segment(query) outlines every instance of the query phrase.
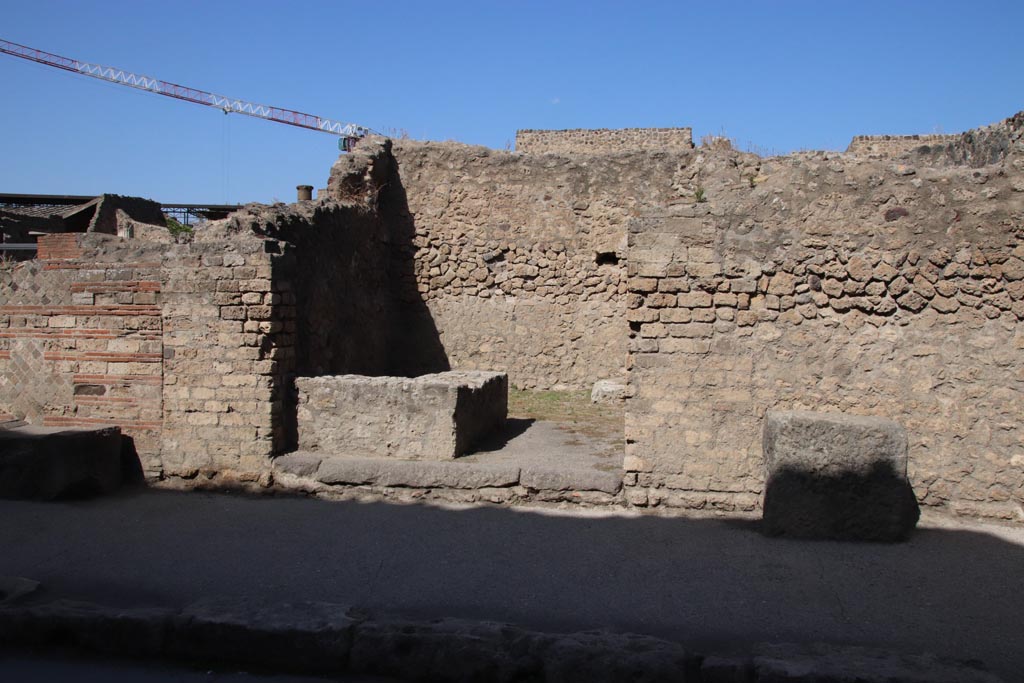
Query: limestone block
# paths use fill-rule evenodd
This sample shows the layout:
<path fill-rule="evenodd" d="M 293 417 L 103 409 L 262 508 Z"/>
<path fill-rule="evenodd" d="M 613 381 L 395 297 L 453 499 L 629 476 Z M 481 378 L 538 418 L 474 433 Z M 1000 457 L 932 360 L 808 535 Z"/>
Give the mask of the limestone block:
<path fill-rule="evenodd" d="M 515 485 L 520 479 L 520 468 L 514 465 L 441 462 L 338 457 L 329 457 L 320 462 L 315 477 L 324 484 L 374 485 L 391 487 L 477 489 L 485 487 L 502 487 Z"/>
<path fill-rule="evenodd" d="M 323 457 L 317 454 L 304 452 L 296 452 L 274 458 L 273 465 L 275 470 L 300 477 L 313 477 L 317 472 Z"/>
<path fill-rule="evenodd" d="M 122 440 L 120 430 L 115 427 L 96 429 L 63 429 L 26 426 L 0 430 L 0 498 L 50 500 L 61 496 L 111 492 L 121 484 L 122 476 L 121 460 Z"/>
<path fill-rule="evenodd" d="M 301 667 L 307 671 L 332 672 L 347 656 L 356 619 L 348 616 L 349 606 L 323 602 L 298 602 L 279 605 L 268 605 L 242 599 L 214 598 L 192 604 L 183 610 L 166 636 L 165 650 L 173 655 L 197 660 L 255 664 L 272 668 L 293 667 L 297 658 L 302 661 Z"/>
<path fill-rule="evenodd" d="M 624 383 L 620 381 L 604 379 L 594 383 L 591 394 L 591 401 L 594 403 L 615 403 L 625 399 L 626 393 L 626 387 Z"/>
<path fill-rule="evenodd" d="M 507 414 L 508 379 L 506 374 L 482 371 L 450 371 L 412 378 L 348 375 L 302 378 L 296 380 L 299 396 L 298 419 L 299 448 L 337 455 L 360 457 L 392 457 L 411 460 L 448 460 L 467 453 L 478 439 L 503 425 Z"/>
<path fill-rule="evenodd" d="M 767 478 L 763 504 L 764 526 L 767 533 L 809 538 L 887 541 L 905 540 L 916 524 L 919 514 L 917 503 L 907 477 L 907 435 L 899 424 L 883 418 L 802 411 L 768 413 L 765 418 L 763 445 Z"/>
<path fill-rule="evenodd" d="M 522 468 L 519 483 L 523 486 L 536 490 L 565 491 L 600 491 L 611 494 L 617 493 L 622 485 L 622 471 L 607 472 L 595 469 L 585 468 L 562 468 L 530 466 Z"/>

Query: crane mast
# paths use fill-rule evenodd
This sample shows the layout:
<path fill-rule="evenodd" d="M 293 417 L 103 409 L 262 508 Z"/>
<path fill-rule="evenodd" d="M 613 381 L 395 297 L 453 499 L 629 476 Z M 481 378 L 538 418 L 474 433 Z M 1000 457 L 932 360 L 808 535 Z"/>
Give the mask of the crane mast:
<path fill-rule="evenodd" d="M 340 136 L 339 147 L 347 152 L 357 140 L 371 132 L 369 128 L 351 123 L 340 122 L 313 115 L 282 108 L 250 102 L 176 84 L 113 67 L 91 64 L 0 39 L 0 52 L 24 59 L 71 72 L 181 100 L 216 108 L 228 113 L 237 113 Z"/>

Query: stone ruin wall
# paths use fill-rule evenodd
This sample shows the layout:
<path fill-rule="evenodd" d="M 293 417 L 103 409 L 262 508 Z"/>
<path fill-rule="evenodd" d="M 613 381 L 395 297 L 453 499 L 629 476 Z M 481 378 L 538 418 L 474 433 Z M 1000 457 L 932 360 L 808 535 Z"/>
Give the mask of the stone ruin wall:
<path fill-rule="evenodd" d="M 97 234 L 68 233 L 41 238 L 39 258 L 0 270 L 0 417 L 49 426 L 119 426 L 132 440 L 147 478 L 219 475 L 223 479 L 255 480 L 268 472 L 272 455 L 295 448 L 293 380 L 297 366 L 307 372 L 309 363 L 323 363 L 338 371 L 388 370 L 377 366 L 376 350 L 350 331 L 385 325 L 373 315 L 382 306 L 369 291 L 354 295 L 351 287 L 320 300 L 305 267 L 296 259 L 332 241 L 352 245 L 332 232 L 356 232 L 361 246 L 340 254 L 333 271 L 325 266 L 317 272 L 328 283 L 339 284 L 338 270 L 364 275 L 352 262 L 387 262 L 387 243 L 365 238 L 366 211 L 329 202 L 312 207 L 250 207 L 197 233 L 193 242 L 178 244 Z M 319 326 L 298 325 L 297 310 L 319 322 Z M 370 289 L 388 276 L 386 271 L 365 284 Z M 339 343 L 326 355 L 324 335 Z M 308 365 L 297 364 L 296 348 L 302 349 Z"/>
<path fill-rule="evenodd" d="M 1024 177 L 1018 116 L 1008 130 L 989 130 L 939 158 L 915 151 L 895 160 L 818 153 L 768 159 L 718 148 L 573 157 L 508 153 L 445 143 L 378 144 L 338 161 L 326 201 L 247 209 L 200 232 L 191 244 L 157 244 L 102 235 L 54 236 L 35 261 L 4 270 L 0 318 L 0 411 L 38 421 L 65 419 L 121 424 L 133 438 L 148 473 L 190 477 L 210 471 L 254 479 L 266 472 L 269 457 L 295 446 L 293 377 L 333 373 L 416 374 L 449 366 L 507 371 L 517 387 L 583 387 L 628 368 L 626 499 L 634 505 L 753 510 L 762 491 L 761 422 L 768 409 L 802 408 L 890 416 L 908 428 L 912 482 L 921 502 L 990 517 L 1020 518 L 1024 491 L 1024 442 L 1020 436 L 1024 299 Z"/>
<path fill-rule="evenodd" d="M 159 432 L 162 419 L 162 327 L 158 299 L 161 289 L 160 254 L 142 249 L 112 254 L 105 249 L 108 239 L 79 233 L 40 236 L 37 259 L 0 268 L 0 419 L 24 419 L 33 424 L 56 427 L 89 427 L 116 424 L 133 439 L 139 452 L 154 453 L 160 449 Z"/>
<path fill-rule="evenodd" d="M 402 210 L 407 212 L 415 238 L 409 246 L 419 298 L 424 300 L 452 368 L 506 371 L 514 387 L 536 389 L 589 389 L 597 379 L 623 379 L 626 354 L 625 291 L 626 225 L 640 207 L 667 201 L 674 169 L 664 160 L 627 156 L 627 160 L 604 157 L 583 165 L 567 157 L 536 157 L 448 143 L 400 142 L 394 148 L 403 195 Z M 647 182 L 651 175 L 667 180 Z"/>
<path fill-rule="evenodd" d="M 860 135 L 853 138 L 847 148 L 847 153 L 869 156 L 877 156 L 892 157 L 904 155 L 922 146 L 946 145 L 958 141 L 960 134 L 926 134 L 924 135 Z"/>
<path fill-rule="evenodd" d="M 892 136 L 888 135 L 870 136 L 855 136 L 846 152 L 865 157 L 905 160 L 923 166 L 968 166 L 976 168 L 999 164 L 1019 146 L 1024 128 L 1024 110 L 1004 121 L 957 134 L 951 134 Z"/>
<path fill-rule="evenodd" d="M 96 232 L 110 234 L 120 234 L 124 232 L 126 227 L 138 225 L 162 226 L 166 223 L 160 204 L 154 201 L 146 199 L 116 195 L 104 194 L 99 197 L 95 212 L 86 230 L 88 232 Z"/>
<path fill-rule="evenodd" d="M 920 502 L 974 515 L 1020 520 L 1024 515 L 1024 286 L 1024 158 L 1019 151 L 987 168 L 919 166 L 821 152 L 766 160 L 734 153 L 693 158 L 706 182 L 705 201 L 659 208 L 631 223 L 629 268 L 630 390 L 626 420 L 628 497 L 632 503 L 715 509 L 756 509 L 763 485 L 762 424 L 766 410 L 802 409 L 885 416 L 904 424 L 910 436 L 910 478 Z"/>
<path fill-rule="evenodd" d="M 191 476 L 206 471 L 246 480 L 267 476 L 271 456 L 296 449 L 297 439 L 295 377 L 345 373 L 396 374 L 389 355 L 399 331 L 389 268 L 392 244 L 377 214 L 364 204 L 319 201 L 293 205 L 251 206 L 201 230 L 191 244 L 181 246 L 164 286 L 165 412 L 162 460 L 165 475 Z"/>
<path fill-rule="evenodd" d="M 287 379 L 294 362 L 295 300 L 288 281 L 274 276 L 279 255 L 267 252 L 264 241 L 253 235 L 235 236 L 200 231 L 193 243 L 173 246 L 164 257 L 161 305 L 164 335 L 164 416 L 160 457 L 161 475 L 190 478 L 201 472 L 239 472 L 254 477 L 267 468 L 267 458 L 286 444 L 285 421 Z"/>
<path fill-rule="evenodd" d="M 39 258 L 0 272 L 0 413 L 38 425 L 76 427 L 117 426 L 131 438 L 144 472 L 150 478 L 166 474 L 194 475 L 199 468 L 258 472 L 274 449 L 279 412 L 277 362 L 286 350 L 279 347 L 289 324 L 286 307 L 272 305 L 283 300 L 271 284 L 269 258 L 254 245 L 237 241 L 170 245 L 120 239 L 102 234 L 67 233 L 40 238 Z"/>
<path fill-rule="evenodd" d="M 566 160 L 545 166 L 499 152 L 455 146 L 403 144 L 396 149 L 399 170 L 415 229 L 414 254 L 416 284 L 437 328 L 452 367 L 506 371 L 513 385 L 522 388 L 585 388 L 598 378 L 621 377 L 625 356 L 620 296 L 624 291 L 625 213 L 613 197 L 596 198 L 593 212 L 580 191 L 585 180 Z M 598 263 L 598 254 L 603 254 L 606 262 Z"/>
<path fill-rule="evenodd" d="M 527 154 L 553 154 L 574 156 L 583 155 L 603 155 L 633 151 L 677 152 L 693 148 L 692 128 L 627 128 L 621 129 L 519 130 L 516 133 L 515 151 Z"/>

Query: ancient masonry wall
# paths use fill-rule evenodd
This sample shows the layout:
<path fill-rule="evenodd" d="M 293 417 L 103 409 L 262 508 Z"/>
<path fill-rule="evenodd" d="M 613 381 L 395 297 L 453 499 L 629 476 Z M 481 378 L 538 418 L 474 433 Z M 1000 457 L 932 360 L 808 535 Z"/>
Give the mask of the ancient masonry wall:
<path fill-rule="evenodd" d="M 94 214 L 87 229 L 88 232 L 97 232 L 117 235 L 126 218 L 132 221 L 145 224 L 163 226 L 166 221 L 161 209 L 161 205 L 155 201 L 133 197 L 127 197 L 116 195 L 105 194 L 100 197 Z"/>
<path fill-rule="evenodd" d="M 389 374 L 391 337 L 404 332 L 392 309 L 392 241 L 373 209 L 324 201 L 299 205 L 253 206 L 203 228 L 190 243 L 174 244 L 163 234 L 150 239 L 128 239 L 100 233 L 42 236 L 38 259 L 0 269 L 0 418 L 54 426 L 118 425 L 132 438 L 148 477 L 218 475 L 222 479 L 254 480 L 270 472 L 270 456 L 296 447 L 294 377 L 297 371 L 308 374 L 359 372 Z"/>
<path fill-rule="evenodd" d="M 162 416 L 162 323 L 158 301 L 161 292 L 160 253 L 144 249 L 109 253 L 108 238 L 75 234 L 40 236 L 38 258 L 0 270 L 0 414 L 43 426 L 70 427 L 118 426 L 132 438 L 138 451 L 151 456 L 159 451 Z"/>
<path fill-rule="evenodd" d="M 853 154 L 882 156 L 897 156 L 909 152 L 922 146 L 944 145 L 958 141 L 962 135 L 959 134 L 927 134 L 923 135 L 863 135 L 855 136 L 851 141 L 846 151 Z"/>
<path fill-rule="evenodd" d="M 272 286 L 273 260 L 260 238 L 214 240 L 186 245 L 155 244 L 103 235 L 61 234 L 40 238 L 39 258 L 0 272 L 0 413 L 39 425 L 78 427 L 117 425 L 132 438 L 144 470 L 149 477 L 165 474 L 194 475 L 200 470 L 259 472 L 268 468 L 267 457 L 287 443 L 281 386 L 292 361 L 289 345 L 294 334 L 293 305 L 286 304 L 287 280 Z"/>
<path fill-rule="evenodd" d="M 191 244 L 175 246 L 164 258 L 161 311 L 164 333 L 164 417 L 161 445 L 162 474 L 190 477 L 204 471 L 253 477 L 268 469 L 268 456 L 288 447 L 289 437 L 285 389 L 294 363 L 295 303 L 288 279 L 274 277 L 282 256 L 267 249 L 274 241 L 260 239 L 251 234 L 224 235 L 211 228 Z"/>
<path fill-rule="evenodd" d="M 595 154 L 602 155 L 643 150 L 648 151 L 683 151 L 693 148 L 692 128 L 627 128 L 619 129 L 517 130 L 515 148 L 519 153 L 537 154 L 584 155 Z"/>
<path fill-rule="evenodd" d="M 627 307 L 631 327 L 630 392 L 626 417 L 628 499 L 635 504 L 749 510 L 758 507 L 763 484 L 761 434 L 766 410 L 802 409 L 885 416 L 904 424 L 909 434 L 909 475 L 920 502 L 971 514 L 1012 519 L 1024 518 L 1024 277 L 1024 161 L 1018 154 L 985 169 L 915 167 L 819 153 L 762 161 L 731 153 L 708 179 L 704 201 L 650 212 L 631 223 Z"/>
<path fill-rule="evenodd" d="M 0 268 L 0 416 L 56 425 L 118 424 L 132 437 L 148 474 L 192 477 L 207 472 L 249 480 L 269 476 L 270 457 L 296 447 L 294 376 L 352 372 L 411 375 L 451 368 L 506 371 L 515 387 L 586 389 L 597 379 L 628 374 L 624 498 L 633 505 L 750 510 L 758 507 L 762 488 L 761 436 L 765 411 L 776 409 L 825 410 L 890 417 L 904 425 L 910 436 L 910 477 L 921 503 L 989 517 L 1024 518 L 1024 201 L 1024 114 L 1000 125 L 964 134 L 957 143 L 892 159 L 822 152 L 766 159 L 721 148 L 585 156 L 529 155 L 440 143 L 372 143 L 336 163 L 329 187 L 333 200 L 247 209 L 205 228 L 190 244 L 163 244 L 96 233 L 43 237 L 38 260 Z"/>
<path fill-rule="evenodd" d="M 598 379 L 623 377 L 626 352 L 626 325 L 624 319 L 626 224 L 639 207 L 667 201 L 689 180 L 677 177 L 678 166 L 663 158 L 636 152 L 632 157 L 596 157 L 584 165 L 565 157 L 534 157 L 454 144 L 402 142 L 395 145 L 398 196 L 389 195 L 384 207 L 400 208 L 412 237 L 400 259 L 415 264 L 411 276 L 417 300 L 425 301 L 434 328 L 452 368 L 503 371 L 515 387 L 588 389 Z"/>
<path fill-rule="evenodd" d="M 1004 121 L 953 135 L 867 136 L 858 136 L 853 139 L 847 151 L 863 156 L 882 158 L 900 158 L 917 164 L 936 167 L 954 165 L 978 168 L 1002 163 L 1005 158 L 1019 149 L 1024 137 L 1024 110 Z"/>
<path fill-rule="evenodd" d="M 297 447 L 295 376 L 359 373 L 372 375 L 395 374 L 407 359 L 393 357 L 397 339 L 409 336 L 410 331 L 396 311 L 401 279 L 393 269 L 396 239 L 366 200 L 380 189 L 375 181 L 358 190 L 365 194 L 354 204 L 320 201 L 288 206 L 249 207 L 200 231 L 192 244 L 177 246 L 165 261 L 163 296 L 165 405 L 162 450 L 164 473 L 188 477 L 207 471 L 244 480 L 267 475 L 272 456 Z M 359 174 L 375 163 L 388 166 L 381 149 L 353 162 Z M 422 356 L 432 344 L 429 337 L 417 339 L 417 353 Z"/>

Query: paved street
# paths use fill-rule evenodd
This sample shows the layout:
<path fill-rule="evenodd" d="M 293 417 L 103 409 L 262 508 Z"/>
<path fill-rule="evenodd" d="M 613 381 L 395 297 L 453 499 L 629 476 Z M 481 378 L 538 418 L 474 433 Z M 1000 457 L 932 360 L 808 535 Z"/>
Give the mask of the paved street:
<path fill-rule="evenodd" d="M 927 515 L 909 544 L 883 545 L 765 539 L 751 521 L 671 518 L 591 511 L 545 512 L 524 509 L 458 508 L 327 502 L 301 498 L 258 498 L 219 494 L 140 491 L 100 500 L 50 503 L 0 501 L 0 575 L 26 576 L 43 582 L 42 598 L 65 597 L 123 606 L 181 606 L 204 597 L 227 596 L 269 603 L 299 600 L 329 601 L 414 617 L 444 616 L 500 620 L 544 630 L 616 629 L 682 640 L 700 651 L 735 650 L 755 642 L 825 642 L 867 645 L 982 660 L 1007 680 L 1015 680 L 1024 660 L 1024 595 L 1017 584 L 1024 573 L 1024 529 L 956 522 Z"/>
<path fill-rule="evenodd" d="M 387 683 L 388 679 L 355 676 L 319 678 L 283 675 L 263 675 L 234 671 L 214 671 L 198 668 L 193 669 L 160 664 L 102 659 L 31 656 L 27 655 L 5 655 L 0 651 L 0 680 L 21 683 L 329 683 Z"/>

